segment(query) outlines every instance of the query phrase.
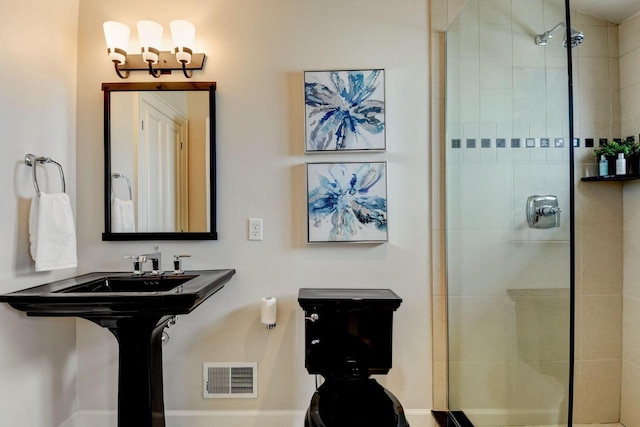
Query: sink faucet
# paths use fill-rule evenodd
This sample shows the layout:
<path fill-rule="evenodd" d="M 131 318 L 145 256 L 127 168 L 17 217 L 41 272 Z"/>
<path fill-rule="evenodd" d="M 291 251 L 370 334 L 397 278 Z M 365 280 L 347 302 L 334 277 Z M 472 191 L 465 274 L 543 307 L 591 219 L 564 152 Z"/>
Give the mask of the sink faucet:
<path fill-rule="evenodd" d="M 142 256 L 144 256 L 152 262 L 152 269 L 151 274 L 154 275 L 158 275 L 162 274 L 162 272 L 160 268 L 161 266 L 161 254 L 158 250 L 159 248 L 158 246 L 154 246 L 154 252 L 150 254 L 146 254 Z"/>
<path fill-rule="evenodd" d="M 149 272 L 153 275 L 160 275 L 163 273 L 160 268 L 161 266 L 161 253 L 158 251 L 159 247 L 154 245 L 154 252 L 149 254 L 125 256 L 124 259 L 133 259 L 134 267 L 133 275 L 143 275 L 144 273 L 142 268 L 143 264 L 149 260 L 151 260 L 152 264 L 152 270 Z"/>

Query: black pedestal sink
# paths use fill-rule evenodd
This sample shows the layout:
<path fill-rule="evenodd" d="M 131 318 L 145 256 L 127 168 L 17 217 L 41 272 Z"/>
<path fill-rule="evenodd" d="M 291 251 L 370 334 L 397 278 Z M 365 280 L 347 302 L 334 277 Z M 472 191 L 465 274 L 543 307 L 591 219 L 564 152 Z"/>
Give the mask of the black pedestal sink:
<path fill-rule="evenodd" d="M 75 316 L 84 318 L 110 330 L 117 339 L 119 347 L 118 427 L 165 427 L 163 395 L 161 338 L 163 329 L 174 316 L 189 313 L 225 285 L 235 273 L 234 269 L 220 270 L 187 271 L 180 275 L 134 276 L 129 273 L 92 273 L 50 283 L 0 296 L 0 302 L 5 302 L 31 316 Z"/>

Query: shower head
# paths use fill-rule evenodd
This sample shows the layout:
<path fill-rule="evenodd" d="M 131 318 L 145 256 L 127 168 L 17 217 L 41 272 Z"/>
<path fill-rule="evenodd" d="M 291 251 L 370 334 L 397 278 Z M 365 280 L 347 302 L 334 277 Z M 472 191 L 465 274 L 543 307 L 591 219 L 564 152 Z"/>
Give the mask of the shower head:
<path fill-rule="evenodd" d="M 554 33 L 560 29 L 566 29 L 566 22 L 561 22 L 554 27 L 550 30 L 536 36 L 535 41 L 538 46 L 543 46 L 547 45 L 550 38 L 552 38 Z M 570 46 L 573 48 L 577 46 L 583 42 L 584 38 L 584 34 L 571 28 L 571 33 Z M 566 34 L 562 45 L 566 48 L 567 46 Z"/>
<path fill-rule="evenodd" d="M 570 44 L 571 48 L 574 48 L 581 44 L 584 40 L 584 34 L 580 31 L 576 31 L 575 29 L 571 28 L 571 35 Z M 565 40 L 563 42 L 563 47 L 567 48 L 567 41 L 565 36 Z"/>

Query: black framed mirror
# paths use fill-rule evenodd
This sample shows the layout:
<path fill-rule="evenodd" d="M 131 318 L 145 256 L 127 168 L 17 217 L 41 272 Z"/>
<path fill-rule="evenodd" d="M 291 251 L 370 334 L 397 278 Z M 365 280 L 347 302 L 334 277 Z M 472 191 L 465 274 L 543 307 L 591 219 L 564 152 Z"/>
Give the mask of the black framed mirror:
<path fill-rule="evenodd" d="M 215 111 L 215 82 L 181 82 L 177 83 L 103 83 L 104 103 L 104 231 L 102 241 L 149 240 L 217 240 L 216 222 L 215 137 L 216 132 Z"/>

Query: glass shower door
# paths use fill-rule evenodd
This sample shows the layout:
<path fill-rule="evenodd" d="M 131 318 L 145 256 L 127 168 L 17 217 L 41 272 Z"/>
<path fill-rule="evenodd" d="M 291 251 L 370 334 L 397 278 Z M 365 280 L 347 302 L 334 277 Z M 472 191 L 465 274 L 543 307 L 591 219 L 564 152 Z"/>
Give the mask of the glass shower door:
<path fill-rule="evenodd" d="M 570 144 L 567 59 L 561 30 L 545 47 L 536 45 L 535 36 L 565 21 L 564 0 L 469 0 L 447 31 L 446 66 L 446 172 L 449 405 L 450 411 L 462 411 L 475 426 L 567 425 L 570 366 Z"/>

